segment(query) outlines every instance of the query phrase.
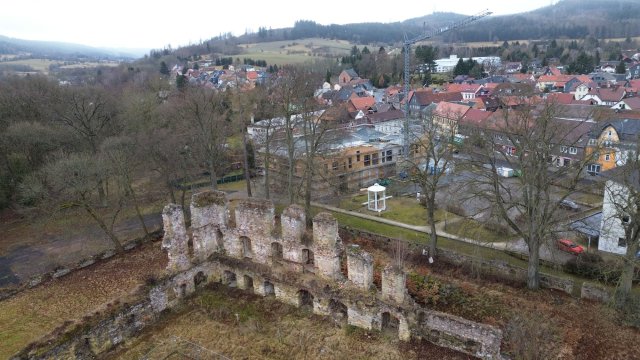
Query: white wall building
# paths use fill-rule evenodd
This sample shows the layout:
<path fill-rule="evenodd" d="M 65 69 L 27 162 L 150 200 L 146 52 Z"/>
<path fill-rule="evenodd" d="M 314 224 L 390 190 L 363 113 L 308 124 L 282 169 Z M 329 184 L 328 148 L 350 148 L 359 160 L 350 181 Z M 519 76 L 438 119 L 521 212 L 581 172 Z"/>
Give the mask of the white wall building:
<path fill-rule="evenodd" d="M 625 218 L 619 214 L 615 204 L 622 204 L 629 201 L 625 198 L 629 195 L 629 191 L 626 187 L 611 180 L 607 180 L 605 187 L 602 218 L 598 250 L 624 255 L 626 252 L 627 246 L 625 242 L 625 236 L 623 222 Z"/>
<path fill-rule="evenodd" d="M 436 72 L 441 73 L 453 71 L 454 67 L 456 66 L 460 59 L 457 55 L 453 54 L 448 58 L 446 58 L 435 60 L 436 66 Z M 500 57 L 492 56 L 490 57 L 474 57 L 473 59 L 480 64 L 485 64 L 498 67 L 501 66 L 501 61 Z M 470 58 L 463 58 L 463 61 L 468 61 Z"/>

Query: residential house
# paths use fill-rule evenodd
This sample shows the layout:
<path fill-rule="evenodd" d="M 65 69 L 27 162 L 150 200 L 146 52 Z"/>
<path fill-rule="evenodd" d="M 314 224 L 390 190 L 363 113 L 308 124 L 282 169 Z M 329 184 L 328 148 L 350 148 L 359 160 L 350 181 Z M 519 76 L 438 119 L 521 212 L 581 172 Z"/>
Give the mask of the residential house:
<path fill-rule="evenodd" d="M 547 96 L 545 97 L 548 101 L 557 104 L 567 105 L 571 104 L 574 100 L 574 95 L 567 93 L 550 93 L 545 95 Z"/>
<path fill-rule="evenodd" d="M 591 83 L 587 83 L 583 82 L 575 87 L 575 88 L 574 92 L 573 90 L 574 100 L 580 100 L 582 99 L 591 91 L 592 87 L 595 87 L 595 83 L 589 82 Z"/>
<path fill-rule="evenodd" d="M 603 73 L 594 73 L 596 74 L 591 74 L 591 80 L 596 83 L 598 87 L 607 87 L 612 86 L 617 84 L 618 80 L 615 74 Z"/>
<path fill-rule="evenodd" d="M 609 107 L 613 106 L 622 100 L 626 95 L 626 88 L 619 86 L 608 88 L 597 88 L 590 90 L 588 94 L 581 98 L 582 101 L 588 100 L 594 105 L 608 106 Z"/>
<path fill-rule="evenodd" d="M 639 79 L 640 77 L 640 63 L 637 63 L 630 66 L 629 67 L 627 71 L 627 78 L 630 79 Z"/>
<path fill-rule="evenodd" d="M 403 111 L 395 109 L 391 109 L 384 112 L 378 112 L 371 114 L 367 114 L 368 123 L 373 125 L 375 130 L 387 135 L 398 134 L 402 134 L 404 127 L 405 116 Z"/>
<path fill-rule="evenodd" d="M 602 121 L 590 131 L 589 148 L 589 152 L 598 152 L 594 157 L 593 164 L 589 167 L 588 171 L 593 174 L 597 174 L 625 164 L 627 159 L 631 152 L 635 152 L 637 148 L 637 143 L 640 136 L 640 119 L 615 119 L 617 120 Z"/>
<path fill-rule="evenodd" d="M 458 123 L 464 116 L 468 112 L 471 107 L 470 106 L 449 102 L 443 101 L 438 103 L 432 114 L 433 120 L 433 124 L 439 128 L 439 131 L 448 134 L 457 134 Z"/>
<path fill-rule="evenodd" d="M 539 77 L 537 81 L 536 86 L 539 91 L 545 91 L 549 92 L 554 91 L 558 91 L 563 92 L 566 84 L 574 77 L 570 75 L 565 75 L 559 74 L 561 75 L 543 75 Z"/>
<path fill-rule="evenodd" d="M 611 109 L 626 110 L 640 110 L 640 97 L 628 97 L 630 98 L 625 98 L 610 108 L 613 108 Z"/>
<path fill-rule="evenodd" d="M 553 118 L 553 126 L 557 139 L 551 151 L 551 159 L 549 159 L 552 164 L 559 167 L 564 166 L 569 166 L 573 163 L 583 161 L 588 154 L 587 148 L 589 141 L 589 135 L 592 127 L 597 123 L 590 119 L 576 118 L 578 119 L 566 118 Z"/>
<path fill-rule="evenodd" d="M 633 171 L 628 171 L 622 167 L 608 172 L 604 174 L 608 180 L 606 181 L 603 201 L 602 216 L 598 246 L 598 250 L 622 255 L 626 254 L 627 246 L 624 226 L 630 222 L 630 217 L 620 212 L 625 203 L 629 202 L 628 197 L 632 194 L 637 194 L 638 190 L 637 186 L 640 185 L 640 175 L 637 170 Z M 633 183 L 636 188 L 632 190 L 628 186 Z"/>
<path fill-rule="evenodd" d="M 340 85 L 349 84 L 352 80 L 356 80 L 360 79 L 359 75 L 357 73 L 354 69 L 347 69 L 342 71 L 338 77 L 338 82 Z"/>
<path fill-rule="evenodd" d="M 477 84 L 457 84 L 448 84 L 446 87 L 446 92 L 461 93 L 462 97 L 462 100 L 467 100 L 474 99 L 479 96 L 480 92 L 483 88 L 483 85 Z"/>
<path fill-rule="evenodd" d="M 448 101 L 453 102 L 462 100 L 462 94 L 458 92 L 451 92 L 435 93 L 429 89 L 422 90 L 411 91 L 409 94 L 409 104 L 410 112 L 415 113 L 419 112 L 423 110 L 428 106 L 433 103 L 438 103 L 444 101 Z"/>
<path fill-rule="evenodd" d="M 375 103 L 375 98 L 371 96 L 367 96 L 363 97 L 352 96 L 347 103 L 347 105 L 349 112 L 360 111 L 367 113 L 374 107 Z"/>
<path fill-rule="evenodd" d="M 517 73 L 521 71 L 522 67 L 522 63 L 520 62 L 506 62 L 504 65 L 504 70 L 505 72 L 510 74 L 513 73 Z"/>

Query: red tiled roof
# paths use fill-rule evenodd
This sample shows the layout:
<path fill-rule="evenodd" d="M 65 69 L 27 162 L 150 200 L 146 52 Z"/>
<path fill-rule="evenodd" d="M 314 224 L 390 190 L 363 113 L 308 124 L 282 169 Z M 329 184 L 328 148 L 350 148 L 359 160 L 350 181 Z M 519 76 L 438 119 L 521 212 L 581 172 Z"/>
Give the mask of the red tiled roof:
<path fill-rule="evenodd" d="M 639 110 L 640 108 L 640 97 L 632 97 L 628 98 L 622 99 L 622 101 L 634 110 Z"/>
<path fill-rule="evenodd" d="M 457 118 L 461 118 L 469 111 L 470 107 L 466 105 L 464 105 L 443 101 L 439 103 L 434 111 L 434 114 L 444 117 L 452 119 Z"/>
<path fill-rule="evenodd" d="M 349 101 L 349 109 L 350 111 L 359 110 L 367 110 L 373 106 L 375 105 L 375 101 L 374 97 L 369 96 L 367 97 L 359 97 L 351 98 Z"/>
<path fill-rule="evenodd" d="M 411 99 L 415 96 L 417 104 L 421 106 L 426 106 L 432 103 L 438 103 L 444 101 L 462 101 L 462 94 L 459 92 L 452 92 L 434 93 L 430 90 L 425 90 L 423 91 L 414 91 L 409 93 L 409 99 Z"/>
<path fill-rule="evenodd" d="M 574 95 L 569 93 L 551 93 L 547 95 L 547 101 L 550 102 L 554 103 L 568 105 L 566 104 L 571 104 L 574 100 Z"/>
<path fill-rule="evenodd" d="M 471 108 L 473 109 L 469 109 L 460 121 L 460 124 L 463 125 L 480 126 L 493 114 L 492 112 L 475 109 Z"/>
<path fill-rule="evenodd" d="M 625 88 L 621 87 L 615 87 L 613 88 L 596 88 L 589 91 L 588 95 L 598 96 L 601 100 L 606 101 L 613 101 L 617 102 L 621 100 L 626 92 Z"/>
<path fill-rule="evenodd" d="M 482 88 L 482 85 L 476 84 L 449 84 L 446 88 L 447 93 L 448 92 L 470 92 L 475 93 Z"/>
<path fill-rule="evenodd" d="M 550 83 L 565 82 L 565 83 L 573 78 L 574 78 L 574 76 L 568 75 L 543 75 L 538 78 L 538 83 Z"/>

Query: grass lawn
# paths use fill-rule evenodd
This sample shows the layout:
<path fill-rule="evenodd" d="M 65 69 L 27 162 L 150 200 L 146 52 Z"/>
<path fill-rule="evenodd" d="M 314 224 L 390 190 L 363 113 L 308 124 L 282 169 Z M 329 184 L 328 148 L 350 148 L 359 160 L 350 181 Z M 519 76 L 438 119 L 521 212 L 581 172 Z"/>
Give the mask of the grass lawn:
<path fill-rule="evenodd" d="M 394 197 L 386 201 L 387 210 L 381 213 L 381 217 L 388 219 L 402 222 L 410 225 L 421 226 L 425 226 L 428 224 L 427 219 L 427 210 L 413 198 L 407 197 Z M 371 215 L 375 214 L 369 210 L 362 204 L 367 202 L 367 195 L 358 195 L 341 201 L 338 207 L 346 210 L 355 211 L 365 214 Z M 446 217 L 453 218 L 457 216 L 447 213 L 445 210 L 439 209 L 435 211 L 435 222 L 444 221 Z"/>
<path fill-rule="evenodd" d="M 447 224 L 445 231 L 452 234 L 462 237 L 472 239 L 483 242 L 491 243 L 492 242 L 500 242 L 512 240 L 515 236 L 502 234 L 486 227 L 478 221 L 471 219 L 461 219 L 461 220 Z"/>

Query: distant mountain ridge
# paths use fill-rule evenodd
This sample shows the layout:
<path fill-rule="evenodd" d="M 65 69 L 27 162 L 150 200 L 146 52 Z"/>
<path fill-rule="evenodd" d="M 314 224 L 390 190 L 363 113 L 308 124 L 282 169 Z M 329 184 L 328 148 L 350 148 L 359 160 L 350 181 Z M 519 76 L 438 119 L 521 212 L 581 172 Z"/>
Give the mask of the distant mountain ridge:
<path fill-rule="evenodd" d="M 620 38 L 640 36 L 640 0 L 562 0 L 553 5 L 547 6 L 528 12 L 513 15 L 493 16 L 483 19 L 464 28 L 442 35 L 445 42 L 457 41 L 465 42 L 525 40 L 532 39 L 583 38 L 590 36 L 600 39 L 605 38 Z M 260 37 L 256 34 L 249 34 L 237 38 L 239 43 L 281 40 L 293 40 L 311 37 L 333 38 L 363 43 L 393 43 L 402 40 L 406 34 L 417 34 L 445 26 L 468 16 L 444 11 L 395 23 L 356 23 L 340 25 L 335 24 L 323 25 L 307 20 L 297 21 L 293 28 L 277 29 L 269 32 L 269 36 Z"/>
<path fill-rule="evenodd" d="M 96 59 L 131 59 L 141 55 L 140 50 L 134 50 L 130 52 L 113 49 L 109 49 L 99 48 L 78 44 L 62 42 L 29 40 L 19 39 L 0 35 L 0 55 L 26 53 L 32 54 L 35 57 L 42 57 L 56 59 L 64 59 L 71 56 L 76 57 L 84 57 Z"/>

